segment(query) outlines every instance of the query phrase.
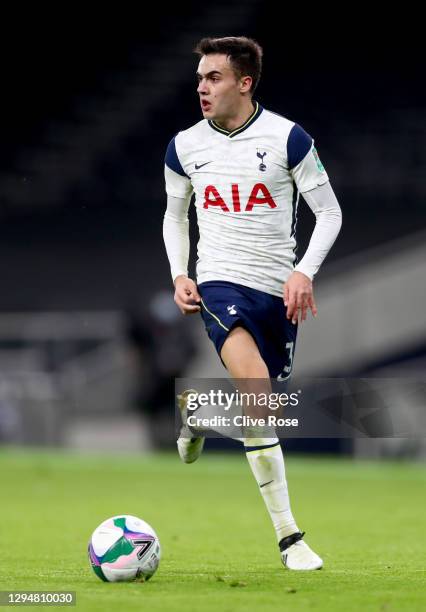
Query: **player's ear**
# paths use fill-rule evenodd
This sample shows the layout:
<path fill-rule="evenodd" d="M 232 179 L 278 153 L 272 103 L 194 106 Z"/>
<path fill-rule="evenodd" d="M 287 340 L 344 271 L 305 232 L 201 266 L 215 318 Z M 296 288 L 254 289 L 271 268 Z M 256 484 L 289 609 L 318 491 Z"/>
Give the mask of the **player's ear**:
<path fill-rule="evenodd" d="M 251 87 L 252 83 L 253 80 L 251 76 L 245 76 L 240 78 L 240 93 L 245 93 L 249 91 Z"/>

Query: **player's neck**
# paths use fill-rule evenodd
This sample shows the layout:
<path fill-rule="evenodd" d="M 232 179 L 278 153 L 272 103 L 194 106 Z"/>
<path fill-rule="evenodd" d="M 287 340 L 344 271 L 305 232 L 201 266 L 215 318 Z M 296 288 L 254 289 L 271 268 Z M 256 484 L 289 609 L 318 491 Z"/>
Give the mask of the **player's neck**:
<path fill-rule="evenodd" d="M 244 124 L 254 112 L 256 107 L 254 102 L 250 99 L 240 106 L 237 112 L 234 116 L 225 118 L 221 118 L 215 121 L 219 126 L 229 131 L 232 131 L 238 128 Z"/>

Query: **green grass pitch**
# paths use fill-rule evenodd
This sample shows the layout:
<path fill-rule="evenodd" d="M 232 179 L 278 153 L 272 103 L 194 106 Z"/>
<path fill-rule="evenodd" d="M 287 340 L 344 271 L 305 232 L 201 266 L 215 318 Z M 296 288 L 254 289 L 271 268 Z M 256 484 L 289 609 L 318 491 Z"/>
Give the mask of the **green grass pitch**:
<path fill-rule="evenodd" d="M 53 451 L 20 451 L 4 449 L 0 451 L 1 489 L 0 590 L 74 590 L 77 595 L 77 610 L 101 611 L 118 610 L 232 612 L 293 610 L 362 611 L 426 610 L 426 472 L 423 464 L 361 462 L 348 459 L 287 457 L 286 463 L 293 510 L 308 543 L 323 557 L 325 565 L 322 571 L 302 573 L 286 571 L 281 564 L 269 517 L 243 453 L 226 455 L 206 451 L 196 464 L 183 466 L 175 453 L 146 456 L 129 455 L 123 456 L 78 455 Z M 100 582 L 88 564 L 86 549 L 89 535 L 102 520 L 120 513 L 135 514 L 152 524 L 160 538 L 163 554 L 158 573 L 147 583 L 113 584 Z"/>

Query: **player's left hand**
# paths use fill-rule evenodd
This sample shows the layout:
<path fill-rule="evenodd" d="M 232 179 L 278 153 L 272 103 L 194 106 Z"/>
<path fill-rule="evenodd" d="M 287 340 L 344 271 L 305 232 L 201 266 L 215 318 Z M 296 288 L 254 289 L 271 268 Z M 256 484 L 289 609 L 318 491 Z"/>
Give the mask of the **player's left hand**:
<path fill-rule="evenodd" d="M 283 295 L 284 303 L 287 309 L 287 318 L 292 320 L 293 325 L 297 323 L 300 316 L 300 322 L 306 320 L 308 309 L 310 308 L 314 317 L 318 314 L 313 294 L 313 287 L 312 282 L 308 276 L 295 270 L 284 284 L 283 289 Z"/>

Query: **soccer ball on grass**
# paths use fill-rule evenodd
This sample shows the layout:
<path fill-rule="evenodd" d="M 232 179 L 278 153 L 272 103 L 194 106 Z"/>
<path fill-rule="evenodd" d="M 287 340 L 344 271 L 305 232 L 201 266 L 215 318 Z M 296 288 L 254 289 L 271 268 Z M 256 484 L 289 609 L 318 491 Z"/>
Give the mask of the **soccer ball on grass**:
<path fill-rule="evenodd" d="M 118 515 L 104 521 L 94 531 L 89 542 L 88 549 L 89 560 L 94 572 L 101 580 L 110 582 L 147 581 L 157 570 L 161 555 L 160 543 L 155 532 L 149 524 L 135 516 L 127 515 Z"/>

